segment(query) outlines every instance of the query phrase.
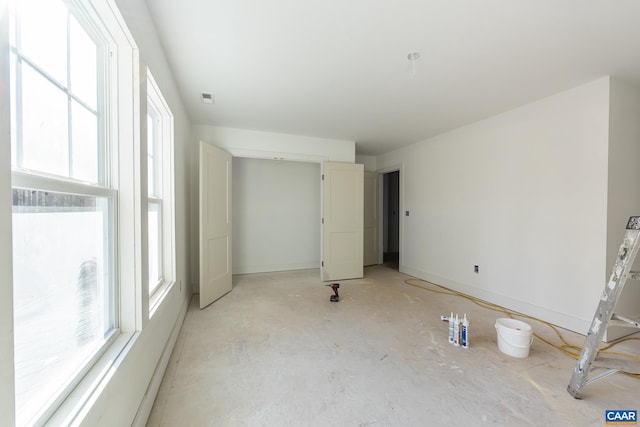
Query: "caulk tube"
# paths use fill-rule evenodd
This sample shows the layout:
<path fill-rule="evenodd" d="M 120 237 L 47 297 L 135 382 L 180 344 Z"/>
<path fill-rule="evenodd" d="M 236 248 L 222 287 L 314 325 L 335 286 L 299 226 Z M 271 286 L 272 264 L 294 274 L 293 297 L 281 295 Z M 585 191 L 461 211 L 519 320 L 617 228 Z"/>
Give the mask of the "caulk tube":
<path fill-rule="evenodd" d="M 454 345 L 459 346 L 460 344 L 459 339 L 460 329 L 460 325 L 458 315 L 457 313 L 455 318 L 454 325 Z"/>
<path fill-rule="evenodd" d="M 466 313 L 465 312 L 464 317 L 464 318 L 462 322 L 461 335 L 461 344 L 463 348 L 468 348 L 469 346 L 468 335 L 468 331 L 469 321 L 468 321 Z"/>
<path fill-rule="evenodd" d="M 454 343 L 454 323 L 453 312 L 451 312 L 451 316 L 449 318 L 449 335 L 448 337 L 449 343 Z"/>

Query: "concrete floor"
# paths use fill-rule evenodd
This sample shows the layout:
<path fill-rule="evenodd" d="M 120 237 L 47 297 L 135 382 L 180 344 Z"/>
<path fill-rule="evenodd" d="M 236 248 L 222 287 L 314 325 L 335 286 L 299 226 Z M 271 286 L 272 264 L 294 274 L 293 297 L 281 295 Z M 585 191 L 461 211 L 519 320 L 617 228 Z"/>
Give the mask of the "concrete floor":
<path fill-rule="evenodd" d="M 366 267 L 364 280 L 340 281 L 340 303 L 330 303 L 331 289 L 319 280 L 319 270 L 308 270 L 235 276 L 233 292 L 201 311 L 194 296 L 147 425 L 154 426 L 477 426 L 604 426 L 604 409 L 640 409 L 640 380 L 618 373 L 584 387 L 583 400 L 575 400 L 566 390 L 576 361 L 536 338 L 526 359 L 516 359 L 498 351 L 494 320 L 505 315 L 479 307 L 466 299 L 429 292 L 403 283 L 409 277 L 384 266 Z M 450 312 L 466 313 L 471 321 L 469 350 L 448 344 L 447 325 L 439 317 Z M 527 320 L 535 332 L 558 343 L 555 333 L 546 326 Z M 638 341 L 629 342 L 615 349 L 640 355 Z M 568 341 L 581 346 L 584 337 L 562 330 Z"/>

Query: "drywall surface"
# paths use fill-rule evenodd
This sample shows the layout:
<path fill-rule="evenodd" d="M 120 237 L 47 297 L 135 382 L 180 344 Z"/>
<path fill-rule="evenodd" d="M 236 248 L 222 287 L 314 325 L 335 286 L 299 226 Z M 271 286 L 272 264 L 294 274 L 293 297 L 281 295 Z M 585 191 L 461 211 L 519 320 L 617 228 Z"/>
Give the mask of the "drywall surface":
<path fill-rule="evenodd" d="M 193 125 L 193 132 L 196 143 L 201 140 L 211 143 L 229 152 L 235 157 L 268 158 L 283 158 L 287 160 L 292 160 L 312 162 L 333 161 L 351 163 L 355 163 L 355 142 L 351 141 L 321 138 L 241 129 L 201 125 Z"/>
<path fill-rule="evenodd" d="M 390 153 L 378 157 L 378 169 L 403 164 L 403 209 L 411 212 L 410 217 L 403 217 L 402 271 L 546 320 L 581 333 L 587 330 L 601 293 L 605 272 L 607 220 L 607 163 L 609 78 L 603 78 L 585 85 Z M 479 265 L 479 274 L 474 273 L 473 265 Z"/>
<path fill-rule="evenodd" d="M 638 188 L 640 181 L 640 169 L 638 165 L 640 158 L 640 88 L 634 87 L 612 78 L 610 94 L 609 162 L 608 183 L 607 247 L 606 266 L 607 276 L 611 273 L 611 269 L 616 257 L 625 232 L 625 226 L 630 216 L 640 216 L 640 192 Z M 640 288 L 635 281 L 629 281 L 625 287 L 615 311 L 620 314 L 636 317 L 640 314 Z M 611 328 L 607 331 L 606 340 L 610 340 L 635 331 L 628 328 Z M 634 266 L 635 271 L 640 262 Z"/>
<path fill-rule="evenodd" d="M 365 171 L 374 172 L 377 170 L 377 160 L 376 156 L 366 155 L 356 155 L 355 162 L 355 163 L 362 164 L 364 165 L 364 169 Z"/>
<path fill-rule="evenodd" d="M 320 164 L 310 163 L 244 158 L 233 158 L 233 273 L 238 274 L 316 268 L 320 268 Z"/>

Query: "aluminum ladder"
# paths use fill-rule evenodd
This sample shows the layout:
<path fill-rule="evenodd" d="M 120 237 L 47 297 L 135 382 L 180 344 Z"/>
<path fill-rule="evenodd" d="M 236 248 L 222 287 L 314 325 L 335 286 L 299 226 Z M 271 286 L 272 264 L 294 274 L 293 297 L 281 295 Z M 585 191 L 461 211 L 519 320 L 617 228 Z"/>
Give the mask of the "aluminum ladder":
<path fill-rule="evenodd" d="M 640 322 L 614 313 L 615 307 L 627 279 L 640 280 L 640 272 L 632 272 L 631 269 L 640 246 L 640 216 L 632 216 L 627 223 L 625 235 L 622 242 L 608 282 L 602 295 L 587 335 L 578 361 L 567 390 L 576 399 L 581 399 L 581 390 L 586 385 L 619 371 L 635 374 L 640 374 L 640 363 L 616 358 L 598 356 L 598 346 L 602 339 L 606 330 L 609 325 L 630 327 L 640 329 Z M 589 376 L 592 368 L 602 368 L 606 370 L 591 378 Z"/>

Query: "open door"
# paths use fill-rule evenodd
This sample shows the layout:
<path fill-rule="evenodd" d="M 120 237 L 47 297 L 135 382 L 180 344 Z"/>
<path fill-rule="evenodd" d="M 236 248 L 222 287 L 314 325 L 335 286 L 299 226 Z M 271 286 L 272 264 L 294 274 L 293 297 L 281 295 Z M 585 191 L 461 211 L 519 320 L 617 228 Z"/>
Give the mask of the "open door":
<path fill-rule="evenodd" d="M 364 167 L 360 164 L 325 162 L 323 166 L 322 179 L 322 247 L 321 280 L 328 281 L 350 279 L 363 277 L 363 190 L 364 186 L 363 177 Z"/>
<path fill-rule="evenodd" d="M 371 172 L 364 172 L 364 225 L 363 229 L 364 235 L 363 246 L 363 265 L 367 266 L 379 264 L 379 212 L 380 208 L 378 203 L 379 197 L 378 189 L 379 185 L 379 177 L 377 173 Z"/>
<path fill-rule="evenodd" d="M 225 151 L 201 141 L 199 148 L 199 224 L 200 228 L 199 247 L 200 256 L 199 261 L 199 296 L 201 309 L 207 306 L 232 290 L 232 280 L 231 257 L 232 251 L 231 232 L 232 228 L 231 215 L 231 186 L 232 168 L 231 155 Z"/>

